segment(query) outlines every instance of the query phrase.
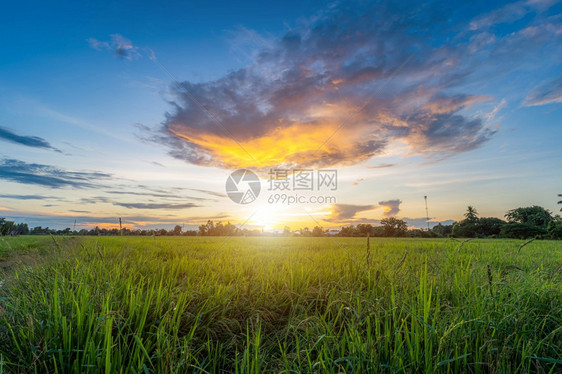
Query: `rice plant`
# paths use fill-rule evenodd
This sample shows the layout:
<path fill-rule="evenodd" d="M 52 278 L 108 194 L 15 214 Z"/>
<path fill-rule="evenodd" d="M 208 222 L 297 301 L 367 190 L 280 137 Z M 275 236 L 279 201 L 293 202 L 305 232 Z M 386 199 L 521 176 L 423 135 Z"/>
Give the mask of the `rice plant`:
<path fill-rule="evenodd" d="M 23 263 L 5 270 L 0 291 L 0 367 L 3 372 L 122 373 L 201 373 L 225 372 L 243 373 L 279 372 L 375 373 L 447 372 L 501 373 L 534 372 L 554 373 L 562 371 L 562 245 L 554 241 L 533 241 L 522 247 L 517 240 L 472 240 L 464 243 L 442 239 L 390 239 L 370 238 L 365 252 L 365 238 L 278 238 L 160 237 L 156 238 L 102 237 L 48 240 L 41 238 L 41 251 L 33 254 L 43 260 L 30 264 Z M 34 238 L 4 238 L 3 251 L 16 257 Z"/>

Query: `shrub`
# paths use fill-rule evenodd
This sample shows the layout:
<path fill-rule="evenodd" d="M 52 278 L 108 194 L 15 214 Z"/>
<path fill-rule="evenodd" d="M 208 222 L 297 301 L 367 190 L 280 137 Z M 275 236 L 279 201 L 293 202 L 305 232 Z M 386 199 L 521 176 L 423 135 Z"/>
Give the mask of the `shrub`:
<path fill-rule="evenodd" d="M 546 235 L 547 231 L 545 228 L 528 224 L 520 223 L 509 223 L 502 226 L 501 231 L 501 236 L 508 238 L 522 239 L 531 238 L 540 238 Z"/>

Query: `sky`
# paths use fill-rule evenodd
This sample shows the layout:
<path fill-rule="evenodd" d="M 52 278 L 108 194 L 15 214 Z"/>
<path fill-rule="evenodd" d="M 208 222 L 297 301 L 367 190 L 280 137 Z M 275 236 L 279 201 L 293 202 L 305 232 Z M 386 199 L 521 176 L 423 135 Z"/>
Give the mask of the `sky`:
<path fill-rule="evenodd" d="M 302 1 L 188 2 L 13 2 L 4 5 L 0 20 L 0 216 L 36 227 L 66 228 L 118 227 L 119 217 L 128 228 L 170 228 L 178 224 L 189 230 L 210 220 L 267 230 L 320 226 L 328 229 L 359 223 L 379 224 L 382 218 L 399 217 L 413 227 L 449 223 L 460 220 L 468 204 L 474 206 L 482 216 L 503 217 L 508 209 L 537 204 L 558 213 L 557 194 L 562 192 L 562 2 L 549 0 L 452 2 Z M 262 188 L 242 204 L 231 196 L 226 184 L 232 172 L 243 169 L 253 172 Z M 249 192 L 253 183 L 245 177 L 232 179 L 237 192 Z M 321 172 L 335 177 L 322 187 Z"/>

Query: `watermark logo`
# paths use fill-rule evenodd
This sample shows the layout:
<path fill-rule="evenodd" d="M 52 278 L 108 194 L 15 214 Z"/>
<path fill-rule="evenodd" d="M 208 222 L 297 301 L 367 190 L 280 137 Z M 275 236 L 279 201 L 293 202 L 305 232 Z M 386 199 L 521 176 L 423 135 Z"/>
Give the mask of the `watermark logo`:
<path fill-rule="evenodd" d="M 268 182 L 269 186 L 268 191 L 313 191 L 328 190 L 333 191 L 337 190 L 338 185 L 337 180 L 337 170 L 333 169 L 328 170 L 298 169 L 270 169 Z"/>
<path fill-rule="evenodd" d="M 240 204 L 249 204 L 256 200 L 260 193 L 261 189 L 261 183 L 259 178 L 255 173 L 248 169 L 238 169 L 230 174 L 226 182 L 226 192 L 229 198 L 234 202 Z"/>
<path fill-rule="evenodd" d="M 318 191 L 334 191 L 338 190 L 337 170 L 333 169 L 328 170 L 298 169 L 277 169 L 269 169 L 267 184 L 267 191 L 269 191 L 269 197 L 265 200 L 270 204 L 283 204 L 287 205 L 304 204 L 336 204 L 336 197 L 332 195 L 318 195 Z M 238 204 L 249 204 L 255 201 L 260 194 L 261 188 L 261 183 L 259 177 L 252 171 L 248 169 L 238 169 L 230 174 L 226 182 L 226 192 L 229 198 L 234 202 Z"/>

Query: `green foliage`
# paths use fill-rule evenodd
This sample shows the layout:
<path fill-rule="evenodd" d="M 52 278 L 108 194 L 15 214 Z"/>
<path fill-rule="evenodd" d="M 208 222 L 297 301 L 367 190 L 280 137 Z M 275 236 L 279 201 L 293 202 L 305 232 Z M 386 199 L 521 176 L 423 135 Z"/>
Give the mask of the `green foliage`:
<path fill-rule="evenodd" d="M 522 207 L 515 209 L 509 210 L 505 215 L 509 222 L 513 222 L 543 227 L 547 227 L 549 222 L 553 220 L 551 213 L 546 209 L 542 207 L 534 205 L 530 207 Z"/>
<path fill-rule="evenodd" d="M 316 225 L 313 229 L 311 234 L 315 237 L 319 237 L 324 236 L 324 231 L 321 227 L 317 226 Z"/>
<path fill-rule="evenodd" d="M 562 220 L 557 220 L 550 222 L 547 229 L 549 237 L 553 238 L 554 239 L 562 239 Z"/>
<path fill-rule="evenodd" d="M 491 236 L 495 236 L 499 235 L 501 231 L 501 227 L 507 223 L 499 218 L 491 217 L 483 217 L 478 220 L 478 235 L 487 237 Z"/>
<path fill-rule="evenodd" d="M 440 223 L 437 224 L 439 225 L 434 226 L 432 229 L 433 232 L 437 234 L 438 237 L 446 237 L 450 234 L 452 234 L 453 225 L 443 225 Z"/>
<path fill-rule="evenodd" d="M 381 220 L 381 223 L 383 227 L 384 231 L 386 237 L 396 237 L 405 236 L 407 229 L 407 223 L 403 220 L 393 217 L 389 217 Z"/>
<path fill-rule="evenodd" d="M 478 218 L 476 209 L 471 206 L 469 206 L 465 215 L 466 219 L 463 220 L 454 224 L 452 230 L 453 237 L 465 237 L 469 238 L 480 237 L 488 237 L 500 235 L 501 228 L 506 222 L 500 219 L 493 217 L 486 217 Z"/>
<path fill-rule="evenodd" d="M 524 223 L 516 223 L 512 222 L 504 225 L 501 229 L 501 233 L 502 237 L 509 238 L 519 239 L 536 238 L 542 238 L 546 236 L 547 230 L 543 227 L 533 225 Z"/>
<path fill-rule="evenodd" d="M 467 213 L 466 211 L 465 216 L 466 220 L 470 221 L 474 221 L 478 220 L 478 213 L 476 209 L 472 206 L 468 206 L 467 209 Z"/>
<path fill-rule="evenodd" d="M 478 220 L 470 219 L 466 219 L 461 221 L 454 224 L 452 230 L 452 235 L 456 237 L 460 237 L 473 238 L 478 236 L 479 228 Z"/>
<path fill-rule="evenodd" d="M 20 268 L 5 278 L 0 291 L 0 364 L 4 372 L 110 373 L 212 373 L 225 372 L 344 373 L 443 373 L 466 372 L 498 373 L 559 372 L 562 347 L 562 273 L 562 250 L 557 242 L 534 241 L 517 253 L 520 242 L 509 240 L 473 240 L 458 251 L 459 242 L 443 239 L 370 239 L 371 261 L 367 265 L 364 238 L 266 238 L 166 237 L 144 238 L 120 237 L 85 237 L 79 242 L 57 237 L 61 253 L 48 256 L 50 263 Z M 38 237 L 2 238 L 12 243 L 38 239 Z M 43 245 L 55 246 L 49 236 Z"/>
<path fill-rule="evenodd" d="M 407 233 L 409 237 L 418 238 L 433 238 L 438 237 L 440 236 L 436 233 L 437 232 L 418 229 L 411 229 L 413 230 L 408 230 Z"/>

